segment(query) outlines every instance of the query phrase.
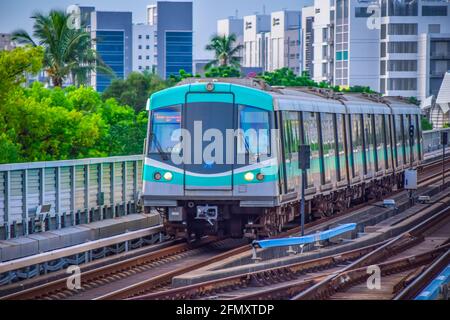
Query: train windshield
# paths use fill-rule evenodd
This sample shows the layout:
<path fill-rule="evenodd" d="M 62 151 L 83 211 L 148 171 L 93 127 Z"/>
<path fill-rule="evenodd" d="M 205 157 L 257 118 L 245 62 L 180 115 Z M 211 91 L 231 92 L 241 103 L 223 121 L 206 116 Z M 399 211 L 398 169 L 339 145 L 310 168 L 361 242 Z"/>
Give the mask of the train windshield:
<path fill-rule="evenodd" d="M 242 129 L 244 134 L 243 138 L 240 142 L 239 151 L 245 151 L 252 155 L 270 155 L 270 140 L 269 131 L 270 129 L 269 112 L 265 111 L 261 109 L 247 106 L 240 106 L 239 109 L 240 129 Z"/>
<path fill-rule="evenodd" d="M 181 113 L 180 106 L 174 106 L 160 109 L 153 112 L 152 119 L 152 135 L 149 137 L 150 141 L 150 153 L 170 153 L 175 145 L 179 143 L 179 137 L 181 125 Z"/>

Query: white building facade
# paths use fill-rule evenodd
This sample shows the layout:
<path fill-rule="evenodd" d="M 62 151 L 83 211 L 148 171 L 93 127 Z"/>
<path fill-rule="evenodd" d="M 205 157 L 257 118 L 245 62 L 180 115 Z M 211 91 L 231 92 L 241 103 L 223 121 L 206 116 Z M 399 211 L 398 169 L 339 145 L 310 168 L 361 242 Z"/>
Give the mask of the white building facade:
<path fill-rule="evenodd" d="M 421 101 L 431 95 L 437 95 L 445 73 L 450 69 L 450 2 L 442 0 L 407 0 L 396 2 L 381 0 L 381 26 L 380 39 L 381 43 L 380 62 L 380 91 L 387 95 L 415 96 Z"/>
<path fill-rule="evenodd" d="M 138 72 L 142 72 L 146 71 L 151 72 L 155 72 L 157 67 L 156 52 L 155 29 L 157 28 L 153 25 L 143 24 L 133 24 L 133 71 Z"/>
<path fill-rule="evenodd" d="M 267 48 L 268 61 L 265 70 L 272 71 L 286 67 L 291 69 L 294 73 L 299 74 L 301 70 L 301 11 L 280 11 L 271 13 L 271 28 Z"/>
<path fill-rule="evenodd" d="M 243 61 L 242 66 L 249 68 L 264 68 L 267 64 L 265 49 L 267 46 L 267 33 L 270 32 L 270 22 L 271 18 L 270 15 L 253 15 L 249 16 L 245 16 L 244 19 L 243 41 L 244 45 Z"/>
<path fill-rule="evenodd" d="M 354 86 L 368 86 L 372 89 L 386 95 L 395 96 L 416 97 L 420 100 L 437 94 L 445 72 L 450 69 L 450 2 L 443 0 L 314 0 L 314 6 L 302 8 L 302 49 L 303 59 L 302 68 L 309 73 L 312 79 L 318 82 L 323 81 L 343 87 Z"/>

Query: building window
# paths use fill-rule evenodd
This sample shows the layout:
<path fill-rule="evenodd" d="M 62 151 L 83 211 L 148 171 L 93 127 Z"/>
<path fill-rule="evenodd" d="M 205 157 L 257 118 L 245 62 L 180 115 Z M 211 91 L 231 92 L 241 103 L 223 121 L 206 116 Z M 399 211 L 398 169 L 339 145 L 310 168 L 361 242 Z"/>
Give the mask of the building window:
<path fill-rule="evenodd" d="M 149 44 L 148 46 L 147 44 L 146 49 L 149 50 L 150 48 Z"/>
<path fill-rule="evenodd" d="M 150 39 L 150 35 L 146 35 L 146 39 L 149 40 Z"/>
<path fill-rule="evenodd" d="M 415 78 L 392 78 L 388 79 L 388 90 L 409 91 L 413 90 L 417 90 L 417 79 Z"/>
<path fill-rule="evenodd" d="M 148 66 L 146 66 L 146 70 L 150 70 L 150 67 Z"/>
<path fill-rule="evenodd" d="M 372 16 L 373 13 L 374 15 L 374 11 L 372 10 L 369 11 L 367 7 L 356 7 L 355 10 L 355 17 L 358 18 L 366 18 Z"/>
<path fill-rule="evenodd" d="M 402 42 L 392 42 L 388 43 L 388 52 L 391 53 L 417 53 L 417 42 L 409 41 L 406 41 Z"/>
<path fill-rule="evenodd" d="M 381 60 L 380 63 L 380 75 L 385 75 L 386 73 L 386 62 L 385 60 Z"/>
<path fill-rule="evenodd" d="M 140 45 L 139 44 L 138 49 L 142 49 L 142 45 Z"/>
<path fill-rule="evenodd" d="M 381 39 L 386 39 L 386 24 L 382 24 L 381 27 Z"/>
<path fill-rule="evenodd" d="M 150 58 L 151 57 L 147 55 L 146 58 L 146 60 L 149 60 Z"/>
<path fill-rule="evenodd" d="M 422 16 L 447 16 L 447 6 L 422 6 Z"/>
<path fill-rule="evenodd" d="M 138 39 L 142 39 L 142 35 L 138 35 Z"/>
<path fill-rule="evenodd" d="M 431 33 L 440 33 L 440 25 L 438 24 L 429 24 L 428 27 L 428 32 Z"/>
<path fill-rule="evenodd" d="M 140 54 L 138 57 L 139 60 L 142 60 L 142 56 Z"/>
<path fill-rule="evenodd" d="M 386 42 L 381 42 L 380 51 L 381 49 L 381 57 L 386 57 Z"/>
<path fill-rule="evenodd" d="M 138 69 L 141 70 L 142 70 L 142 66 L 139 66 Z"/>
<path fill-rule="evenodd" d="M 417 16 L 418 14 L 418 1 L 416 0 L 404 0 L 400 1 L 387 1 L 388 7 L 388 11 L 387 11 L 389 16 Z"/>
<path fill-rule="evenodd" d="M 417 71 L 417 60 L 389 60 L 388 63 L 388 71 L 398 71 L 402 72 L 407 71 Z"/>
<path fill-rule="evenodd" d="M 418 28 L 417 24 L 412 24 L 401 23 L 397 24 L 389 24 L 388 27 L 388 34 L 391 35 L 417 35 L 418 29 Z"/>
<path fill-rule="evenodd" d="M 179 70 L 183 69 L 188 73 L 192 73 L 192 45 L 193 41 L 192 32 L 166 32 L 166 67 L 165 74 L 167 78 L 172 74 L 176 75 L 179 74 Z"/>

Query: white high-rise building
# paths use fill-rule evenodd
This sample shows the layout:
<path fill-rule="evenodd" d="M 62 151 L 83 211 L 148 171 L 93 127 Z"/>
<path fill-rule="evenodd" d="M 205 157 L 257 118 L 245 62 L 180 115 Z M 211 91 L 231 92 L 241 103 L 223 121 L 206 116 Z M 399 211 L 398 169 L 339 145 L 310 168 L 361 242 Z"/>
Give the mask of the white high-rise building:
<path fill-rule="evenodd" d="M 272 71 L 286 67 L 289 68 L 297 74 L 300 74 L 301 58 L 301 11 L 280 11 L 271 13 L 271 31 L 269 35 L 269 40 L 267 48 L 268 55 L 267 64 L 265 70 Z"/>
<path fill-rule="evenodd" d="M 450 2 L 443 0 L 414 0 L 392 1 L 381 0 L 381 26 L 380 39 L 381 43 L 380 58 L 380 91 L 387 95 L 416 96 L 419 100 L 423 100 L 431 95 L 437 95 L 445 73 L 450 69 Z"/>
<path fill-rule="evenodd" d="M 318 82 L 323 81 L 344 87 L 351 86 L 369 86 L 374 90 L 390 96 L 414 96 L 422 100 L 438 91 L 445 72 L 450 69 L 450 2 L 443 0 L 315 0 L 314 5 L 302 9 L 302 35 L 303 69 L 309 72 L 313 80 Z"/>
<path fill-rule="evenodd" d="M 155 72 L 157 67 L 156 54 L 155 35 L 154 37 L 155 30 L 155 26 L 146 24 L 133 24 L 133 71 L 140 72 L 148 71 L 149 72 Z"/>
<path fill-rule="evenodd" d="M 373 5 L 377 1 L 345 0 L 315 0 L 314 6 L 302 8 L 303 22 L 302 37 L 304 58 L 303 65 L 304 70 L 309 72 L 312 79 L 318 82 L 324 81 L 334 85 L 345 87 L 358 85 L 363 86 L 370 86 L 373 90 L 378 90 L 379 82 L 379 30 L 368 26 L 368 16 L 367 11 L 369 6 Z"/>
<path fill-rule="evenodd" d="M 244 29 L 243 33 L 244 49 L 243 61 L 242 66 L 249 68 L 260 68 L 264 69 L 267 64 L 267 54 L 264 48 L 267 48 L 268 34 L 270 31 L 270 22 L 271 18 L 270 15 L 252 15 L 244 17 Z"/>

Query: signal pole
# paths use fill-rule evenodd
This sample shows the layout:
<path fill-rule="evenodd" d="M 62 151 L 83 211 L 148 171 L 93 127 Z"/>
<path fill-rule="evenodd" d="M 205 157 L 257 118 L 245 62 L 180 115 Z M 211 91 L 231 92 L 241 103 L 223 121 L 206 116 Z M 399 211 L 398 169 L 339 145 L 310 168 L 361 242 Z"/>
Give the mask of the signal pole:
<path fill-rule="evenodd" d="M 445 180 L 445 150 L 446 146 L 448 143 L 448 132 L 444 131 L 443 130 L 441 135 L 442 153 L 442 188 L 444 188 Z"/>
<path fill-rule="evenodd" d="M 298 154 L 299 161 L 299 168 L 301 172 L 301 203 L 300 207 L 301 227 L 301 236 L 304 236 L 305 208 L 305 196 L 306 174 L 306 170 L 310 168 L 310 155 L 311 153 L 309 145 L 299 145 L 299 156 Z"/>

